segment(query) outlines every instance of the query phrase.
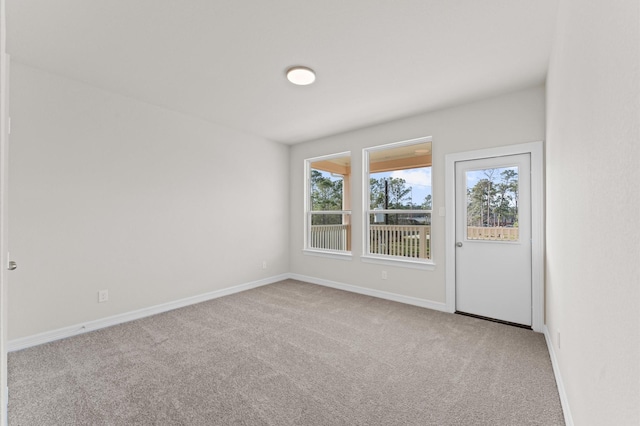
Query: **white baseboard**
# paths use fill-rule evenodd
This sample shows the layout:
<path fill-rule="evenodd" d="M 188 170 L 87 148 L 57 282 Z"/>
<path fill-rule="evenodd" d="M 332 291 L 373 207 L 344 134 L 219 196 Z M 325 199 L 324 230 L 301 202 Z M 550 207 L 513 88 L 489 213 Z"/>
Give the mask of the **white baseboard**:
<path fill-rule="evenodd" d="M 573 426 L 574 424 L 572 417 L 566 392 L 560 371 L 559 365 L 555 353 L 550 333 L 546 325 L 543 326 L 543 331 L 548 349 L 557 386 L 561 404 L 563 411 L 566 426 Z"/>
<path fill-rule="evenodd" d="M 6 344 L 9 352 L 17 351 L 61 339 L 150 316 L 202 302 L 237 293 L 288 279 L 292 279 L 351 292 L 435 310 L 445 312 L 451 312 L 446 303 L 434 302 L 429 300 L 378 290 L 297 274 L 287 273 L 211 292 L 141 309 L 59 329 L 11 340 Z M 549 331 L 545 324 L 543 331 L 555 377 L 565 422 L 567 426 L 573 426 L 573 420 L 560 370 Z"/>
<path fill-rule="evenodd" d="M 451 313 L 446 304 L 399 294 L 357 286 L 293 273 L 286 273 L 275 276 L 174 301 L 104 318 L 8 341 L 7 346 L 8 352 L 24 349 L 46 343 L 142 318 L 244 291 L 288 279 L 292 279 L 374 297 L 435 310 Z M 570 426 L 574 425 L 565 389 L 549 331 L 545 324 L 543 330 L 551 361 L 566 425 Z"/>
<path fill-rule="evenodd" d="M 430 300 L 401 295 L 394 293 L 346 284 L 328 280 L 292 273 L 290 273 L 289 278 L 310 283 L 338 289 L 379 298 L 440 311 L 452 313 L 447 307 L 446 303 L 435 302 Z"/>
<path fill-rule="evenodd" d="M 275 276 L 199 295 L 112 316 L 41 333 L 8 341 L 7 346 L 8 352 L 20 350 L 46 343 L 127 322 L 176 309 L 209 300 L 270 284 L 287 279 L 294 279 L 356 293 L 445 312 L 449 312 L 445 303 L 440 303 L 378 290 L 370 289 L 298 274 L 285 273 Z"/>
<path fill-rule="evenodd" d="M 254 288 L 274 283 L 289 278 L 289 273 L 279 275 L 207 293 L 133 311 L 62 328 L 8 341 L 7 348 L 8 352 L 20 350 L 61 339 L 142 318 L 213 299 L 229 295 Z"/>

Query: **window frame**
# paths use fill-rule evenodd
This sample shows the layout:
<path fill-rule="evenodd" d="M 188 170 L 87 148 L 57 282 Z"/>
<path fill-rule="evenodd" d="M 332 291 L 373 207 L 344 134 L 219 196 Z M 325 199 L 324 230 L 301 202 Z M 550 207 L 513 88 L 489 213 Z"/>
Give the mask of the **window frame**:
<path fill-rule="evenodd" d="M 370 204 L 370 153 L 373 152 L 430 142 L 431 144 L 432 159 L 433 159 L 433 138 L 429 136 L 422 137 L 363 148 L 362 153 L 362 226 L 363 230 L 362 239 L 362 248 L 361 261 L 367 263 L 371 263 L 409 268 L 431 270 L 435 270 L 433 235 L 434 214 L 433 193 L 433 162 L 432 160 L 431 170 L 432 205 L 431 210 L 399 210 L 403 213 L 429 213 L 431 230 L 430 235 L 430 258 L 426 259 L 371 253 L 370 246 L 370 218 L 372 214 L 390 212 L 388 211 L 398 212 L 398 209 L 380 210 L 372 210 Z"/>
<path fill-rule="evenodd" d="M 350 169 L 352 165 L 352 161 L 351 151 L 342 152 L 309 158 L 304 159 L 304 205 L 303 254 L 345 260 L 351 260 L 352 256 L 352 250 L 340 250 L 311 247 L 311 234 L 312 218 L 314 214 L 339 214 L 348 215 L 350 219 L 350 226 L 346 232 L 352 234 L 353 223 L 353 215 L 351 209 L 344 209 L 344 200 L 345 182 L 343 179 L 343 210 L 317 211 L 313 211 L 311 199 L 312 192 L 311 187 L 311 176 L 312 164 L 321 161 L 331 160 L 337 158 L 348 157 Z M 351 234 L 346 237 L 350 238 Z M 350 187 L 349 194 L 351 194 Z"/>

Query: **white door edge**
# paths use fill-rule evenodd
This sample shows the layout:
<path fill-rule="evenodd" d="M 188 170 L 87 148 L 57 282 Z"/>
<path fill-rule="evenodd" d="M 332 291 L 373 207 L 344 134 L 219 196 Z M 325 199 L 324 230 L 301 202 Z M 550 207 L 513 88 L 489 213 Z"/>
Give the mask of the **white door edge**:
<path fill-rule="evenodd" d="M 8 425 L 7 415 L 8 411 L 7 362 L 7 310 L 8 306 L 7 299 L 7 265 L 8 259 L 7 234 L 7 195 L 8 135 L 7 128 L 8 124 L 9 88 L 9 64 L 9 57 L 6 53 L 6 0 L 0 0 L 0 426 Z"/>
<path fill-rule="evenodd" d="M 455 312 L 456 289 L 455 276 L 456 265 L 455 244 L 455 163 L 461 161 L 529 153 L 531 157 L 531 199 L 532 257 L 531 261 L 532 269 L 532 329 L 537 332 L 543 332 L 544 322 L 544 184 L 543 141 L 537 141 L 528 143 L 449 154 L 445 156 L 445 206 L 446 210 L 445 225 L 445 260 L 446 305 L 449 312 Z"/>

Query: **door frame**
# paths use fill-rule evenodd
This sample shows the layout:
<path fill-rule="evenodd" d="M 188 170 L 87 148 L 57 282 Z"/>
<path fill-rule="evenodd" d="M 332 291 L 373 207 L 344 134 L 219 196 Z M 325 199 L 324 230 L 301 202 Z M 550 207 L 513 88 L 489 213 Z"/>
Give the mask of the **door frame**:
<path fill-rule="evenodd" d="M 456 218 L 455 187 L 455 162 L 520 154 L 530 154 L 531 162 L 531 232 L 532 302 L 532 329 L 537 332 L 543 332 L 544 322 L 544 182 L 543 141 L 526 143 L 471 151 L 449 154 L 445 155 L 445 206 L 446 210 L 445 225 L 445 260 L 446 305 L 449 312 L 456 312 L 456 281 L 455 222 Z"/>
<path fill-rule="evenodd" d="M 7 324 L 8 312 L 8 301 L 7 274 L 8 258 L 7 235 L 8 191 L 7 180 L 9 119 L 8 115 L 9 99 L 8 90 L 9 74 L 9 57 L 6 51 L 6 0 L 0 0 L 0 426 L 5 426 L 9 423 L 7 418 L 8 408 L 7 363 L 7 340 L 8 328 Z"/>

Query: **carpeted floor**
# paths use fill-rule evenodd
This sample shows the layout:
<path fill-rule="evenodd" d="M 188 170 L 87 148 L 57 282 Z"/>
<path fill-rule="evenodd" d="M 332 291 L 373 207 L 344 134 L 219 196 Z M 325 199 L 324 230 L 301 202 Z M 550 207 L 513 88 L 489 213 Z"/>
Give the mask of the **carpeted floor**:
<path fill-rule="evenodd" d="M 448 314 L 314 285 L 289 280 L 136 321 L 9 354 L 9 425 L 454 425 L 564 425 L 561 407 L 544 336 L 538 333 L 463 316 Z"/>

